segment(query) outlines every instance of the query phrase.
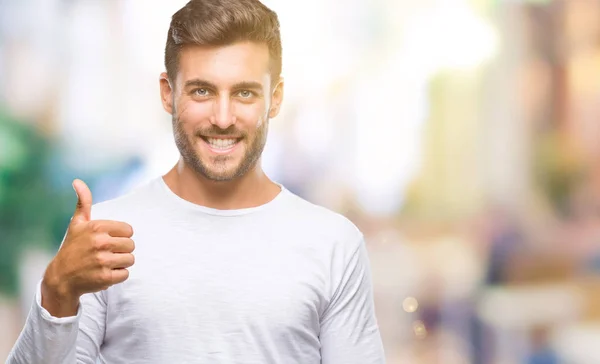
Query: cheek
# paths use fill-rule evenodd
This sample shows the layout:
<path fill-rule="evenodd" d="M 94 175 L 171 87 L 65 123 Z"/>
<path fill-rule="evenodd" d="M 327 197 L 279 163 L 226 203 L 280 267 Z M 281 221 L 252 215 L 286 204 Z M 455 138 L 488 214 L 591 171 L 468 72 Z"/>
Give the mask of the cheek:
<path fill-rule="evenodd" d="M 186 127 L 193 128 L 199 124 L 206 120 L 210 117 L 210 110 L 209 103 L 200 103 L 189 101 L 181 103 L 178 107 L 178 111 L 177 117 L 180 123 Z"/>
<path fill-rule="evenodd" d="M 260 104 L 249 104 L 247 105 L 243 104 L 237 105 L 234 112 L 238 121 L 242 121 L 244 125 L 251 129 L 255 127 L 258 127 L 263 124 L 266 119 L 266 108 L 264 104 Z"/>

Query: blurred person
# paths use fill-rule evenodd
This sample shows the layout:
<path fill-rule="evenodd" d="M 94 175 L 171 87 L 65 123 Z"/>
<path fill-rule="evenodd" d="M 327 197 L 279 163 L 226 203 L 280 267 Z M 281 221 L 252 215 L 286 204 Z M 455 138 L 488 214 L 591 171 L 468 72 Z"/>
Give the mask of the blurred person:
<path fill-rule="evenodd" d="M 261 167 L 261 155 L 266 142 L 269 119 L 277 116 L 284 95 L 281 74 L 281 42 L 277 15 L 257 0 L 192 0 L 172 16 L 165 52 L 166 72 L 160 75 L 161 100 L 165 110 L 172 115 L 175 142 L 181 157 L 172 169 L 122 197 L 93 205 L 91 192 L 82 180 L 72 182 L 79 200 L 62 244 L 40 282 L 26 324 L 7 361 L 11 364 L 106 363 L 248 363 L 357 364 L 384 363 L 384 355 L 374 311 L 371 275 L 363 234 L 347 218 L 303 200 L 266 176 Z"/>
<path fill-rule="evenodd" d="M 532 333 L 532 352 L 528 356 L 526 360 L 527 364 L 558 364 L 560 360 L 551 343 L 551 339 L 552 329 L 549 327 L 535 327 Z"/>

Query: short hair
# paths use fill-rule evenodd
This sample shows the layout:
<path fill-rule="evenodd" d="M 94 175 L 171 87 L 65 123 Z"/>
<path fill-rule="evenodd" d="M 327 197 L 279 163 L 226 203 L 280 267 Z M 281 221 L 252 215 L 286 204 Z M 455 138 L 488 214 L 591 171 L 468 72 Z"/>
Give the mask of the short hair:
<path fill-rule="evenodd" d="M 259 43 L 264 43 L 268 46 L 270 57 L 270 70 L 274 82 L 280 78 L 282 66 L 282 50 L 279 21 L 276 13 L 257 0 L 191 0 L 172 16 L 165 49 L 165 66 L 169 79 L 173 81 L 177 75 L 179 64 L 179 56 L 181 49 L 188 45 L 213 46 L 229 45 L 241 41 L 251 41 Z"/>

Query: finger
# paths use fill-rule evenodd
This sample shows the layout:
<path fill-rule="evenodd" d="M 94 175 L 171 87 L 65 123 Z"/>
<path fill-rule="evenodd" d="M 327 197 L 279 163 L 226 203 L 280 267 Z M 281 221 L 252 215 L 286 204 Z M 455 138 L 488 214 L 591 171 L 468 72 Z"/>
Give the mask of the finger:
<path fill-rule="evenodd" d="M 81 180 L 75 179 L 73 182 L 73 187 L 76 193 L 78 199 L 75 211 L 73 215 L 72 221 L 76 222 L 89 222 L 91 219 L 92 194 L 88 186 Z"/>
<path fill-rule="evenodd" d="M 121 283 L 128 279 L 129 275 L 129 271 L 127 269 L 121 268 L 119 269 L 113 269 L 111 272 L 112 279 L 111 280 L 111 284 L 116 284 Z"/>
<path fill-rule="evenodd" d="M 111 249 L 110 250 L 114 253 L 129 253 L 133 252 L 135 248 L 135 244 L 133 240 L 129 238 L 117 237 L 111 237 L 110 240 Z"/>
<path fill-rule="evenodd" d="M 113 221 L 112 224 L 109 224 L 109 228 L 108 232 L 110 236 L 117 237 L 131 238 L 132 237 L 134 232 L 132 226 L 124 222 Z"/>
<path fill-rule="evenodd" d="M 93 220 L 90 224 L 95 232 L 101 232 L 106 233 L 112 237 L 116 237 L 131 238 L 133 235 L 133 228 L 128 224 L 124 222 L 109 220 Z"/>
<path fill-rule="evenodd" d="M 115 253 L 117 254 L 113 254 L 111 258 L 111 262 L 109 267 L 112 269 L 118 269 L 127 268 L 131 267 L 134 263 L 135 262 L 135 258 L 133 254 L 127 253 Z"/>

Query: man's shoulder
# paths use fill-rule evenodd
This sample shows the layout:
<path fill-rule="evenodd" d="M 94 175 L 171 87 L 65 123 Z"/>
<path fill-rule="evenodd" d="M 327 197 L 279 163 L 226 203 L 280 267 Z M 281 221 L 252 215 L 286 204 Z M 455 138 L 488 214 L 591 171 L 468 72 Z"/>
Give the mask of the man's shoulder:
<path fill-rule="evenodd" d="M 314 234 L 327 236 L 335 239 L 342 238 L 354 240 L 361 238 L 362 234 L 358 227 L 347 217 L 341 213 L 317 204 L 310 201 L 297 195 L 290 193 L 292 197 L 289 206 L 292 217 L 293 223 L 298 228 Z"/>
<path fill-rule="evenodd" d="M 120 196 L 96 203 L 92 207 L 92 219 L 107 219 L 111 220 L 130 215 L 142 213 L 146 210 L 151 207 L 153 198 L 153 187 L 154 180 L 145 182 L 135 187 L 121 195 Z"/>

